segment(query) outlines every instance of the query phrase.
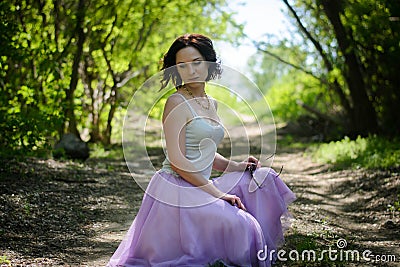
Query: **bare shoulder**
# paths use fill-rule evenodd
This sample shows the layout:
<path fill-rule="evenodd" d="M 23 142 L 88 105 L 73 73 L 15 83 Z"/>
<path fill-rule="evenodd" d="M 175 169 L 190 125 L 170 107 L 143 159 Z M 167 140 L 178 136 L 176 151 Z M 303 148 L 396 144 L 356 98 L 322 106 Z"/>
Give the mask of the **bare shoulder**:
<path fill-rule="evenodd" d="M 184 97 L 177 94 L 179 93 L 175 93 L 168 97 L 168 98 L 165 104 L 164 109 L 164 117 L 172 112 L 173 112 L 174 116 L 177 116 L 178 114 L 182 115 L 186 118 L 188 114 L 188 111 L 186 106 L 184 102 L 185 102 Z"/>
<path fill-rule="evenodd" d="M 170 111 L 178 107 L 182 107 L 185 100 L 184 101 L 183 96 L 178 95 L 178 93 L 173 93 L 175 94 L 170 95 L 167 100 L 165 104 L 165 108 L 163 109 Z"/>
<path fill-rule="evenodd" d="M 184 102 L 183 96 L 182 96 L 177 93 L 173 93 L 175 94 L 170 95 L 167 100 L 166 105 L 178 105 Z"/>

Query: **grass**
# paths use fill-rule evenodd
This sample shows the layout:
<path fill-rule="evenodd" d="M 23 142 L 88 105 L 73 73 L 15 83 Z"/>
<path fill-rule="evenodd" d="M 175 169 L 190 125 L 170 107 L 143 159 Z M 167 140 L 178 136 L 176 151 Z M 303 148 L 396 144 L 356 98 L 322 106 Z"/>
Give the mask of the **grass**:
<path fill-rule="evenodd" d="M 1 266 L 11 266 L 11 261 L 7 259 L 7 256 L 3 256 L 5 255 L 1 256 L 0 257 L 0 262 Z"/>
<path fill-rule="evenodd" d="M 280 149 L 287 150 L 295 151 L 298 150 L 304 150 L 308 149 L 311 145 L 316 145 L 317 143 L 309 141 L 304 142 L 290 134 L 284 134 L 286 135 L 279 136 L 277 141 L 278 149 L 278 153 Z"/>
<path fill-rule="evenodd" d="M 124 158 L 122 145 L 121 144 L 111 145 L 108 147 L 104 147 L 103 145 L 99 144 L 90 144 L 90 157 L 92 158 L 105 159 L 120 159 Z"/>
<path fill-rule="evenodd" d="M 291 234 L 285 237 L 286 243 L 280 250 L 283 250 L 279 256 L 276 263 L 272 266 L 281 267 L 285 267 L 289 266 L 294 267 L 299 267 L 322 266 L 331 267 L 348 266 L 347 262 L 339 257 L 334 257 L 335 255 L 339 255 L 339 251 L 334 252 L 333 250 L 338 250 L 337 243 L 339 236 L 332 230 L 325 230 L 321 232 L 311 232 L 306 234 L 298 231 L 294 228 Z M 321 229 L 327 222 L 321 220 Z M 331 258 L 329 255 L 329 249 L 332 250 Z M 346 239 L 351 240 L 348 236 Z"/>
<path fill-rule="evenodd" d="M 319 233 L 314 232 L 306 234 L 303 234 L 294 230 L 293 233 L 286 237 L 286 242 L 284 246 L 280 248 L 273 254 L 278 257 L 276 261 L 272 266 L 281 267 L 285 267 L 289 266 L 294 267 L 317 267 L 321 266 L 330 267 L 336 267 L 347 266 L 352 260 L 349 255 L 348 260 L 344 256 L 347 250 L 353 250 L 357 248 L 350 242 L 349 247 L 343 248 L 343 252 L 340 255 L 340 250 L 337 245 L 337 241 L 339 237 L 336 233 L 329 230 Z M 221 261 L 217 261 L 206 266 L 208 267 L 225 267 L 226 265 Z M 351 237 L 346 237 L 346 240 L 351 240 Z M 322 220 L 320 224 L 326 224 Z M 331 254 L 329 254 L 329 249 L 331 249 Z"/>
<path fill-rule="evenodd" d="M 397 196 L 397 201 L 393 201 L 395 202 L 393 204 L 389 204 L 388 206 L 388 210 L 392 213 L 392 217 L 395 217 L 395 213 L 398 212 L 400 213 L 400 192 Z"/>
<path fill-rule="evenodd" d="M 334 141 L 327 143 L 312 145 L 310 147 L 307 151 L 317 162 L 332 164 L 335 169 L 355 168 L 378 169 L 395 169 L 400 167 L 400 140 L 397 139 L 391 140 L 381 137 L 375 136 L 370 136 L 365 138 L 361 137 L 357 137 L 354 141 L 347 137 L 339 141 Z"/>

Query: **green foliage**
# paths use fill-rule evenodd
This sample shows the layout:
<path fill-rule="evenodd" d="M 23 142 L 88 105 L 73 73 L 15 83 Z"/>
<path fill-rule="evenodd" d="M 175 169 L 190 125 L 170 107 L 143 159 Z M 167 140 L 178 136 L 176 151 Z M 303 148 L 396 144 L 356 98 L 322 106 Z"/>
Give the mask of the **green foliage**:
<path fill-rule="evenodd" d="M 215 99 L 219 104 L 218 108 L 218 112 L 225 122 L 233 123 L 237 123 L 242 115 L 247 116 L 254 116 L 254 113 L 259 114 L 261 113 L 256 110 L 252 110 L 256 105 L 253 103 L 248 103 L 244 100 L 239 97 L 234 93 L 220 86 L 209 83 L 206 87 L 206 91 L 208 95 Z M 149 113 L 150 118 L 161 120 L 164 106 L 167 99 L 170 95 L 176 91 L 174 88 L 164 94 L 152 107 Z M 153 98 L 143 99 L 143 106 L 150 106 L 150 104 L 154 102 Z M 232 115 L 232 111 L 236 112 L 236 114 Z M 265 101 L 263 107 L 265 110 Z"/>
<path fill-rule="evenodd" d="M 111 138 L 122 133 L 115 128 L 120 127 L 126 107 L 133 94 L 147 78 L 159 70 L 158 62 L 170 44 L 178 35 L 188 32 L 202 32 L 216 39 L 235 41 L 241 34 L 241 25 L 235 26 L 225 0 L 144 1 L 140 0 L 107 1 L 103 0 L 94 2 L 66 0 L 61 2 L 46 0 L 39 2 L 5 0 L 0 2 L 0 30 L 2 34 L 0 41 L 0 126 L 2 130 L 0 141 L 4 154 L 20 153 L 25 154 L 49 148 L 61 134 L 67 131 L 76 122 L 78 132 L 83 133 L 82 138 L 94 142 L 102 142 L 106 144 L 118 138 Z M 81 38 L 84 42 L 80 52 L 78 42 Z M 73 80 L 77 80 L 77 87 L 73 86 Z M 78 66 L 77 71 L 73 72 L 73 66 Z M 155 116 L 161 117 L 158 110 Z M 152 94 L 147 97 L 152 101 Z M 83 20 L 78 19 L 83 15 Z"/>
<path fill-rule="evenodd" d="M 261 53 L 257 53 L 252 55 L 248 61 L 248 68 L 250 71 L 252 78 L 257 85 L 264 94 L 270 89 L 277 80 L 279 80 L 290 70 L 288 66 L 276 60 L 272 60 Z M 283 52 L 281 48 L 273 45 L 268 45 L 271 52 L 279 54 Z"/>
<path fill-rule="evenodd" d="M 390 140 L 376 136 L 372 136 L 365 138 L 359 136 L 356 140 L 352 140 L 346 136 L 343 140 L 313 146 L 310 150 L 314 159 L 322 163 L 328 163 L 332 164 L 337 168 L 346 168 L 346 167 L 375 169 L 376 168 L 383 169 L 398 168 L 400 165 L 400 140 Z"/>
<path fill-rule="evenodd" d="M 124 157 L 123 153 L 123 149 L 121 145 L 115 145 L 107 147 L 106 147 L 101 144 L 90 144 L 91 158 L 100 159 L 111 159 L 109 160 L 123 159 Z"/>
<path fill-rule="evenodd" d="M 400 119 L 398 105 L 400 101 L 400 92 L 398 88 L 400 77 L 397 70 L 400 59 L 399 43 L 400 39 L 400 26 L 397 12 L 400 8 L 400 2 L 387 0 L 348 0 L 344 1 L 310 0 L 299 0 L 295 1 L 283 1 L 288 8 L 288 16 L 295 27 L 291 32 L 293 37 L 290 41 L 267 35 L 257 43 L 260 50 L 250 62 L 251 69 L 253 76 L 260 88 L 265 92 L 278 83 L 282 88 L 282 81 L 289 82 L 285 77 L 290 67 L 300 71 L 292 73 L 291 79 L 298 81 L 296 86 L 301 83 L 304 88 L 287 90 L 282 95 L 285 99 L 273 99 L 284 105 L 285 100 L 293 104 L 293 93 L 298 97 L 315 97 L 315 93 L 309 90 L 309 80 L 294 78 L 302 72 L 320 81 L 320 93 L 330 98 L 320 99 L 325 103 L 324 107 L 312 106 L 323 114 L 333 115 L 338 117 L 337 121 L 342 122 L 342 128 L 349 134 L 363 134 L 380 132 L 393 136 L 398 135 L 400 127 Z M 297 117 L 302 112 L 293 105 L 288 105 L 286 110 L 278 110 L 278 116 L 289 119 Z"/>
<path fill-rule="evenodd" d="M 280 80 L 273 84 L 266 94 L 266 99 L 270 105 L 273 113 L 276 119 L 285 121 L 298 119 L 302 115 L 308 114 L 306 113 L 308 112 L 297 103 L 300 101 L 323 112 L 328 112 L 328 104 L 332 101 L 329 97 L 329 95 L 324 94 L 324 89 L 317 80 L 305 74 L 299 73 L 293 73 L 291 72 Z"/>
<path fill-rule="evenodd" d="M 334 258 L 329 256 L 328 252 L 330 247 L 333 250 L 337 249 L 336 241 L 338 237 L 336 233 L 333 232 L 325 226 L 326 222 L 325 220 L 320 220 L 320 229 L 326 228 L 323 233 L 313 232 L 308 233 L 305 235 L 300 233 L 296 230 L 291 234 L 285 238 L 286 243 L 282 249 L 286 252 L 280 255 L 285 260 L 276 262 L 276 266 L 292 266 L 296 267 L 305 266 L 316 266 L 314 267 L 322 266 L 331 267 L 347 266 L 346 260 L 339 257 Z"/>
<path fill-rule="evenodd" d="M 11 266 L 11 261 L 7 259 L 7 256 L 0 256 L 0 262 L 1 266 Z"/>
<path fill-rule="evenodd" d="M 2 132 L 0 143 L 3 148 L 1 155 L 10 155 L 17 153 L 25 155 L 48 149 L 53 140 L 62 121 L 62 108 L 61 101 L 64 95 L 62 89 L 66 83 L 61 79 L 59 65 L 56 59 L 57 55 L 56 48 L 48 31 L 51 26 L 44 19 L 44 15 L 36 11 L 37 6 L 23 2 L 16 4 L 11 1 L 2 1 L 1 8 L 2 15 L 6 13 L 4 26 L 7 33 L 6 46 L 0 45 L 6 48 L 0 60 L 2 71 L 0 77 L 1 86 L 0 91 L 0 125 Z M 62 59 L 67 61 L 67 56 Z M 42 27 L 37 26 L 43 23 Z M 44 9 L 42 11 L 51 12 Z"/>
<path fill-rule="evenodd" d="M 249 61 L 250 72 L 255 82 L 263 93 L 271 108 L 274 116 L 277 121 L 294 121 L 305 115 L 310 115 L 309 111 L 307 111 L 299 104 L 303 103 L 327 115 L 336 114 L 342 111 L 337 96 L 331 92 L 326 93 L 326 83 L 324 82 L 327 78 L 320 78 L 307 69 L 314 69 L 321 75 L 325 74 L 316 68 L 318 56 L 303 45 L 287 40 L 276 40 L 270 36 L 268 42 L 259 44 L 263 50 L 256 53 Z M 337 79 L 337 69 L 329 74 L 329 79 Z M 273 59 L 270 54 L 277 56 Z M 263 52 L 265 49 L 268 53 Z M 288 62 L 293 65 L 288 65 Z"/>
<path fill-rule="evenodd" d="M 40 150 L 40 154 L 50 149 L 48 143 L 52 138 L 53 133 L 52 131 L 60 121 L 57 117 L 53 117 L 52 114 L 47 114 L 37 110 L 32 110 L 28 113 L 16 113 L 6 112 L 2 108 L 0 118 L 0 126 L 2 129 L 2 134 L 0 138 L 0 141 L 3 146 L 3 150 L 0 153 L 1 156 L 10 156 L 13 154 L 19 154 L 24 155 L 35 154 L 37 155 Z"/>
<path fill-rule="evenodd" d="M 164 94 L 163 97 L 158 100 L 152 107 L 149 113 L 149 117 L 155 119 L 160 120 L 162 119 L 164 107 L 167 100 L 169 96 L 175 92 L 176 90 L 173 88 Z M 151 99 L 147 99 L 151 101 L 151 104 L 155 100 Z M 148 106 L 150 103 L 147 103 Z"/>
<path fill-rule="evenodd" d="M 218 85 L 208 84 L 207 87 L 207 93 L 218 102 L 218 112 L 220 116 L 223 120 L 225 124 L 235 125 L 243 123 L 244 116 L 254 117 L 255 113 L 253 103 L 248 99 L 241 99 L 242 95 L 237 95 L 236 93 Z"/>
<path fill-rule="evenodd" d="M 388 209 L 391 213 L 392 211 L 393 217 L 395 217 L 395 213 L 399 212 L 400 214 L 400 194 L 397 195 L 397 199 L 393 204 L 389 204 L 388 207 Z"/>
<path fill-rule="evenodd" d="M 347 28 L 351 28 L 354 33 L 354 41 L 357 45 L 359 52 L 360 60 L 363 64 L 366 73 L 365 77 L 368 88 L 372 92 L 374 105 L 379 119 L 385 132 L 398 133 L 400 122 L 398 105 L 400 101 L 399 81 L 400 79 L 396 66 L 400 60 L 400 51 L 399 47 L 400 35 L 400 24 L 398 21 L 398 11 L 400 8 L 400 2 L 387 0 L 373 1 L 358 1 L 350 0 L 343 18 Z"/>

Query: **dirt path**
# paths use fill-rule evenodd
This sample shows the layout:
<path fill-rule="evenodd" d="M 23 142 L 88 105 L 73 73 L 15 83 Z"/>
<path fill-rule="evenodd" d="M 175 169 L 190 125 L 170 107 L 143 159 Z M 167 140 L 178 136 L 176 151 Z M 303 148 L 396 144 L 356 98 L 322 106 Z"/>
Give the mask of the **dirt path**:
<path fill-rule="evenodd" d="M 67 161 L 29 159 L 22 162 L 17 160 L 2 160 L 0 167 L 0 246 L 1 266 L 104 266 L 129 227 L 140 205 L 143 193 L 130 176 L 122 157 L 115 159 L 92 159 L 84 164 Z M 395 255 L 397 262 L 381 262 L 329 261 L 279 261 L 276 266 L 399 266 L 400 258 L 400 225 L 399 212 L 393 213 L 388 210 L 388 205 L 395 202 L 399 193 L 400 183 L 399 173 L 394 171 L 390 172 L 357 170 L 331 171 L 328 166 L 314 163 L 300 151 L 291 151 L 279 147 L 273 165 L 277 170 L 283 165 L 282 177 L 297 195 L 299 199 L 289 207 L 294 217 L 292 228 L 286 233 L 286 243 L 283 247 L 286 251 L 295 250 L 301 252 L 305 250 L 314 250 L 319 253 L 330 248 L 337 249 L 337 242 L 340 238 L 346 240 L 347 246 L 342 248 L 360 251 L 371 250 L 374 255 L 385 255 L 388 261 L 390 255 Z M 161 155 L 161 150 L 153 149 L 149 156 Z"/>
<path fill-rule="evenodd" d="M 298 196 L 297 200 L 290 208 L 295 218 L 291 229 L 286 235 L 287 242 L 284 247 L 285 251 L 295 250 L 299 251 L 314 250 L 320 255 L 322 250 L 336 249 L 337 253 L 323 261 L 314 262 L 310 261 L 301 262 L 293 261 L 286 265 L 281 261 L 281 266 L 337 266 L 330 260 L 343 251 L 342 261 L 336 260 L 336 264 L 343 264 L 343 266 L 400 266 L 400 226 L 399 213 L 395 214 L 389 211 L 387 207 L 389 203 L 394 203 L 399 192 L 400 184 L 399 173 L 394 173 L 378 171 L 354 170 L 331 171 L 327 165 L 319 165 L 313 162 L 301 152 L 280 152 L 273 164 L 277 166 L 284 165 L 283 179 L 288 183 Z M 347 259 L 345 252 L 352 250 L 358 250 L 360 257 L 360 261 L 348 254 Z M 365 254 L 372 262 L 363 261 L 362 254 L 365 250 L 370 250 L 371 254 Z"/>

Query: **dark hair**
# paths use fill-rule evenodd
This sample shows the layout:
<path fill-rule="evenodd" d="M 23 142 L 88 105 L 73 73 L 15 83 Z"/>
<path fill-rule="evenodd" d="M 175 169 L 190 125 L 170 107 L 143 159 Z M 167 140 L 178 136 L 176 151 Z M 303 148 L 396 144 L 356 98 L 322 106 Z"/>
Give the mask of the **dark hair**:
<path fill-rule="evenodd" d="M 182 87 L 182 82 L 181 78 L 176 69 L 176 60 L 176 55 L 178 51 L 186 47 L 191 46 L 197 49 L 207 62 L 214 62 L 217 64 L 210 64 L 208 71 L 208 75 L 206 81 L 217 78 L 221 75 L 222 71 L 219 60 L 217 58 L 211 39 L 201 34 L 186 34 L 177 38 L 172 44 L 168 51 L 163 58 L 163 65 L 161 70 L 163 70 L 163 77 L 161 80 L 161 89 L 165 88 L 171 79 L 176 89 Z"/>

